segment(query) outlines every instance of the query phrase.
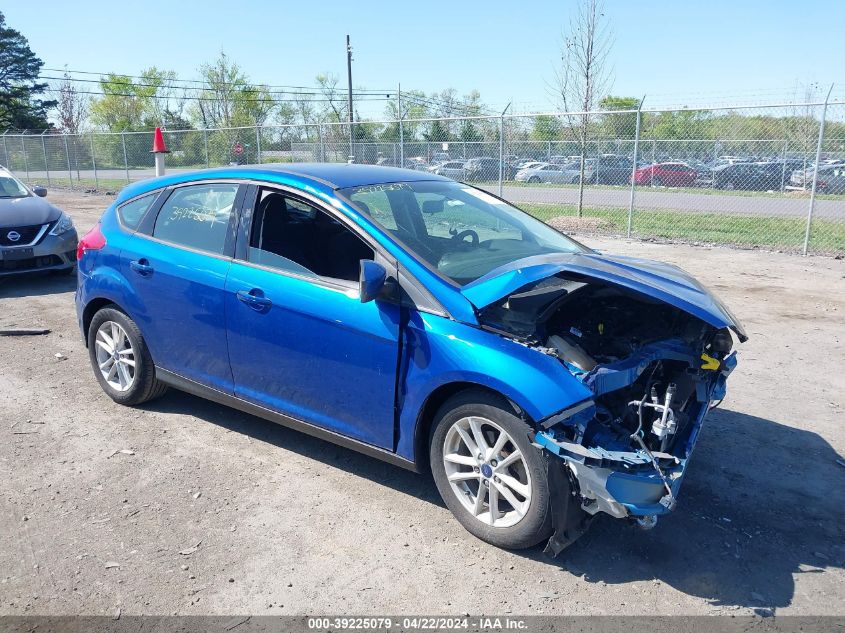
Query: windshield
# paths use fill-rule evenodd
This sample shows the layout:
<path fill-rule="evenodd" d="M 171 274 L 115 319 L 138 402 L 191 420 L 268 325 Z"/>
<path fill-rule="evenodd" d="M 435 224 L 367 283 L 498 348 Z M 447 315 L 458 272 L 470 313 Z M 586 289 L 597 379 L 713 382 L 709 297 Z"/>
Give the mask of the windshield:
<path fill-rule="evenodd" d="M 561 234 L 542 222 L 485 192 L 459 183 L 448 181 L 423 181 L 362 186 L 339 191 L 359 209 L 408 246 L 422 259 L 441 274 L 462 285 L 469 283 L 504 265 L 526 257 L 554 253 L 588 252 L 587 248 Z"/>
<path fill-rule="evenodd" d="M 29 192 L 22 183 L 9 174 L 5 173 L 0 173 L 0 198 L 20 198 L 30 196 Z"/>

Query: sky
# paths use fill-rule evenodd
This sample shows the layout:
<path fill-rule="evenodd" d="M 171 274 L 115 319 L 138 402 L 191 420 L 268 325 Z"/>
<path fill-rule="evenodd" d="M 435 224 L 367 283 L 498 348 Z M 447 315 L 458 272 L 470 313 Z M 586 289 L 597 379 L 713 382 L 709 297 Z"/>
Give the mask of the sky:
<path fill-rule="evenodd" d="M 317 73 L 334 73 L 346 84 L 345 35 L 351 34 L 354 53 L 352 85 L 381 90 L 419 89 L 429 93 L 453 86 L 461 95 L 476 88 L 491 110 L 499 111 L 512 101 L 514 111 L 547 111 L 555 107 L 549 94 L 565 28 L 577 0 L 395 1 L 316 0 L 312 2 L 185 0 L 126 2 L 104 1 L 4 0 L 2 9 L 8 25 L 22 32 L 48 68 L 136 74 L 150 66 L 176 71 L 181 79 L 197 79 L 199 66 L 225 51 L 258 84 L 312 86 Z M 605 12 L 614 35 L 609 61 L 613 74 L 612 94 L 646 98 L 646 106 L 694 106 L 783 102 L 805 92 L 801 86 L 817 82 L 820 99 L 831 82 L 839 84 L 833 94 L 845 96 L 845 72 L 840 52 L 845 14 L 844 0 L 711 0 L 707 1 L 605 0 Z M 367 117 L 380 114 L 384 104 L 367 104 Z"/>

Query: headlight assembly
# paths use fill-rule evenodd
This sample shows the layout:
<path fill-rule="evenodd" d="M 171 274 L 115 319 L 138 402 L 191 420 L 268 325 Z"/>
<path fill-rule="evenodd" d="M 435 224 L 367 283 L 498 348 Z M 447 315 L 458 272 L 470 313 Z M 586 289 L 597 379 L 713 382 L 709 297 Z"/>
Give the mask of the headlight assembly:
<path fill-rule="evenodd" d="M 50 235 L 57 236 L 61 235 L 73 229 L 74 225 L 72 220 L 67 214 L 63 213 L 62 214 L 54 227 L 50 232 Z"/>

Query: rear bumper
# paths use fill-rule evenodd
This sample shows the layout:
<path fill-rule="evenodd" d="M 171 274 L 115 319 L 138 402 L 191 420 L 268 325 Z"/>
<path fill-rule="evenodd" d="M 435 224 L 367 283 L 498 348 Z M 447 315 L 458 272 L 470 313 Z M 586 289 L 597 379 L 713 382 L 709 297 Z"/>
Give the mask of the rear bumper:
<path fill-rule="evenodd" d="M 76 263 L 76 251 L 78 240 L 77 231 L 74 229 L 58 236 L 46 235 L 37 245 L 33 246 L 31 255 L 27 253 L 27 257 L 20 257 L 27 247 L 3 248 L 0 252 L 0 277 L 32 273 L 33 272 L 70 270 Z M 9 254 L 4 257 L 4 252 Z"/>

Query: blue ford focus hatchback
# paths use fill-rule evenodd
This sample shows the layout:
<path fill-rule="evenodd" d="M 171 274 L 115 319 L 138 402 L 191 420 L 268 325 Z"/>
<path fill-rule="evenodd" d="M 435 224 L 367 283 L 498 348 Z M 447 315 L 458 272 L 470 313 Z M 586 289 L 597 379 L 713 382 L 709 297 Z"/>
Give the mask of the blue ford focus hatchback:
<path fill-rule="evenodd" d="M 599 512 L 651 527 L 659 516 L 671 510 L 710 403 L 724 397 L 726 377 L 735 366 L 734 338 L 745 340 L 743 328 L 723 304 L 681 269 L 670 265 L 594 252 L 483 190 L 424 172 L 358 165 L 296 164 L 203 170 L 146 181 L 127 187 L 78 246 L 77 313 L 96 379 L 113 401 L 132 406 L 162 395 L 169 386 L 184 390 L 414 470 L 430 470 L 446 505 L 472 534 L 499 547 L 524 548 L 548 539 L 547 550 L 556 553 L 580 535 Z"/>

